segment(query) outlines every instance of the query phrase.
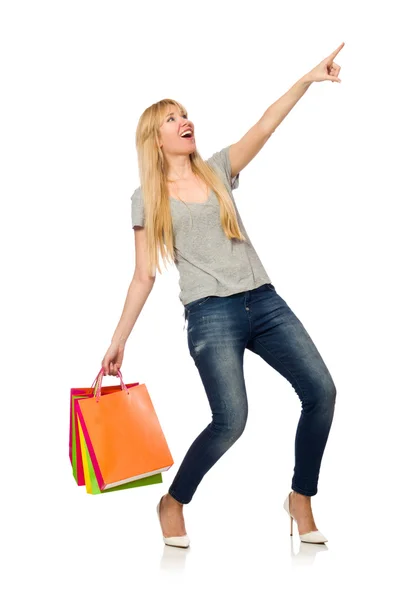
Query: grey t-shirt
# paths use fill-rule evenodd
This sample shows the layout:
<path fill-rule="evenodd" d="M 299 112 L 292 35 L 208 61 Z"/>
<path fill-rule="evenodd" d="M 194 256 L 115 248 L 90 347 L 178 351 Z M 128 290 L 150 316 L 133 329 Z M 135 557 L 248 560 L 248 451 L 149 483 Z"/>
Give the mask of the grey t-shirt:
<path fill-rule="evenodd" d="M 256 288 L 266 283 L 272 283 L 246 232 L 237 208 L 232 191 L 238 187 L 240 173 L 232 178 L 229 154 L 230 145 L 213 154 L 206 162 L 216 169 L 225 184 L 234 204 L 240 229 L 247 241 L 229 240 L 221 227 L 219 202 L 212 189 L 206 203 L 187 203 L 170 197 L 176 260 L 175 264 L 179 272 L 180 300 L 184 306 L 192 301 L 211 295 L 223 297 Z M 140 186 L 131 196 L 131 210 L 132 226 L 144 226 L 145 221 L 143 199 Z"/>

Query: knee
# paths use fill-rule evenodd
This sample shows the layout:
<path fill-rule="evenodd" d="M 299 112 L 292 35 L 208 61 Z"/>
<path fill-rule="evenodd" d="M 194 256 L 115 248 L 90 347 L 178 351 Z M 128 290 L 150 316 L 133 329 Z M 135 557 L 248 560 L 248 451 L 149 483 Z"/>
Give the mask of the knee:
<path fill-rule="evenodd" d="M 233 420 L 231 424 L 229 429 L 230 433 L 232 439 L 238 439 L 242 434 L 245 429 L 247 421 L 247 416 L 245 413 L 244 415 L 240 417 Z"/>
<path fill-rule="evenodd" d="M 316 395 L 319 402 L 325 411 L 333 411 L 336 401 L 336 393 L 337 393 L 335 384 L 330 374 L 328 373 L 321 378 L 320 377 L 317 388 L 318 391 Z"/>
<path fill-rule="evenodd" d="M 328 370 L 312 379 L 302 402 L 302 405 L 305 411 L 320 411 L 325 413 L 329 413 L 333 412 L 336 400 L 336 386 Z"/>
<path fill-rule="evenodd" d="M 337 392 L 335 384 L 331 376 L 328 376 L 326 383 L 325 390 L 326 388 L 325 395 L 326 396 L 328 403 L 332 406 L 334 406 L 336 401 L 336 396 Z"/>
<path fill-rule="evenodd" d="M 242 434 L 246 426 L 248 416 L 246 412 L 242 412 L 242 413 L 231 416 L 221 422 L 213 421 L 212 425 L 219 435 L 230 443 L 232 443 L 239 438 Z"/>

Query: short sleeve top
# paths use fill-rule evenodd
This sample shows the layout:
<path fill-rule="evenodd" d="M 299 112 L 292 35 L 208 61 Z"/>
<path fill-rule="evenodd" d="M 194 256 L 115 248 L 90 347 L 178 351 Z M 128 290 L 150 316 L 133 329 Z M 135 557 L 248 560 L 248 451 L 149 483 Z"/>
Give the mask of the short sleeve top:
<path fill-rule="evenodd" d="M 217 171 L 228 191 L 235 208 L 239 226 L 246 240 L 242 241 L 234 239 L 229 240 L 221 227 L 219 202 L 212 189 L 208 198 L 204 203 L 185 202 L 169 197 L 170 202 L 174 237 L 175 264 L 179 272 L 180 301 L 185 305 L 193 301 L 210 295 L 222 297 L 256 288 L 266 283 L 272 283 L 246 232 L 237 208 L 232 191 L 239 186 L 240 172 L 232 178 L 229 154 L 230 145 L 210 156 L 206 162 Z M 132 227 L 145 225 L 143 197 L 139 186 L 131 196 L 131 213 Z"/>

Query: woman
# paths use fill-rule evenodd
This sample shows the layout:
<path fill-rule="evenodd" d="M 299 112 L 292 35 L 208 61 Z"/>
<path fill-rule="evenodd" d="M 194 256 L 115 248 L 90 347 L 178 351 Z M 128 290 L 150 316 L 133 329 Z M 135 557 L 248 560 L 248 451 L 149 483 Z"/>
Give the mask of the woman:
<path fill-rule="evenodd" d="M 248 406 L 243 370 L 243 355 L 246 348 L 259 355 L 289 381 L 299 396 L 302 408 L 295 439 L 295 464 L 290 493 L 283 504 L 292 524 L 295 519 L 301 540 L 310 543 L 325 543 L 326 539 L 316 526 L 311 507 L 311 496 L 316 495 L 321 462 L 333 418 L 336 394 L 335 384 L 315 345 L 300 321 L 277 292 L 250 241 L 235 204 L 232 192 L 239 184 L 239 173 L 257 154 L 278 126 L 312 83 L 326 80 L 339 82 L 340 66 L 333 61 L 343 46 L 343 42 L 333 53 L 293 85 L 288 92 L 268 108 L 260 120 L 236 143 L 224 148 L 204 161 L 196 150 L 193 125 L 182 105 L 171 99 L 162 100 L 144 110 L 138 124 L 136 139 L 141 186 L 134 191 L 131 200 L 131 213 L 135 236 L 136 267 L 122 315 L 102 364 L 105 374 L 116 375 L 122 363 L 126 341 L 154 284 L 156 269 L 161 273 L 158 254 L 175 262 L 180 274 L 180 297 L 188 323 L 188 347 L 202 380 L 212 412 L 212 420 L 190 446 L 167 492 L 156 506 L 165 544 L 188 548 L 190 542 L 184 523 L 183 506 L 190 502 L 198 485 L 209 470 L 242 434 L 247 420 Z"/>

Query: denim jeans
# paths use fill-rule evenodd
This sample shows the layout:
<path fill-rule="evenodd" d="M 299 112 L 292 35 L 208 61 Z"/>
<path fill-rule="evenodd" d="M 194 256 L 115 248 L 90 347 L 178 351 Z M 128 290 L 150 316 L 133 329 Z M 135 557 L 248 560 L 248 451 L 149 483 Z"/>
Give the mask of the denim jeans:
<path fill-rule="evenodd" d="M 199 484 L 207 472 L 236 441 L 242 434 L 246 424 L 248 413 L 248 404 L 243 369 L 243 356 L 246 348 L 257 354 L 289 381 L 295 390 L 301 402 L 301 411 L 295 438 L 295 462 L 291 488 L 297 492 L 309 496 L 317 495 L 320 466 L 333 418 L 336 394 L 335 384 L 324 362 L 306 329 L 271 283 L 267 283 L 257 288 L 225 297 L 209 296 L 185 304 L 185 316 L 188 320 L 187 334 L 189 351 L 199 372 L 212 411 L 212 420 L 193 442 L 186 454 L 167 492 L 181 503 L 186 504 L 190 502 Z"/>

